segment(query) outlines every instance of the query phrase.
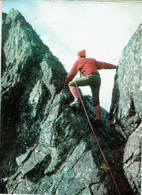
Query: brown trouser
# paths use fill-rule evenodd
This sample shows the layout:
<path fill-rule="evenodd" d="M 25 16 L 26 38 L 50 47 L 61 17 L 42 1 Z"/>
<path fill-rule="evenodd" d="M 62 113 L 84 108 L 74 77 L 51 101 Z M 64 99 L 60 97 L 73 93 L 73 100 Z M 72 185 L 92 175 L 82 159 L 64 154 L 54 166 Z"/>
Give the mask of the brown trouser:
<path fill-rule="evenodd" d="M 99 98 L 99 94 L 101 82 L 101 78 L 99 74 L 94 73 L 90 74 L 86 76 L 80 77 L 82 78 L 77 78 L 75 81 L 68 82 L 70 83 L 67 85 L 72 86 L 76 86 L 75 83 L 76 80 L 77 85 L 80 86 L 90 86 L 92 94 L 92 105 L 95 106 L 99 105 L 100 103 Z"/>

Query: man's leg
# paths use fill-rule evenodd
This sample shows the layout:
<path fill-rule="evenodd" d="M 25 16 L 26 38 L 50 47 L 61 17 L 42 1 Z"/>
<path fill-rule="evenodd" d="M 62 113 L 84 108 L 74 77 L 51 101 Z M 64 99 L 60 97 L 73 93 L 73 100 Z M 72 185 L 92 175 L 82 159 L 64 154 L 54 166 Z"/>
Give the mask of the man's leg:
<path fill-rule="evenodd" d="M 97 118 L 95 122 L 95 123 L 97 126 L 101 126 L 102 122 L 101 121 L 101 108 L 99 104 L 99 92 L 97 92 L 95 98 L 94 99 L 94 103 L 93 103 L 95 111 L 96 111 L 96 118 Z"/>
<path fill-rule="evenodd" d="M 78 90 L 76 86 L 76 82 L 77 84 L 77 86 L 86 86 L 90 83 L 87 82 L 89 82 L 87 77 L 82 77 L 80 78 L 79 78 L 74 81 L 74 80 L 70 82 L 69 82 L 68 86 L 69 84 L 69 88 L 74 98 L 74 102 L 71 103 L 70 106 L 76 106 L 77 105 L 78 106 L 80 102 Z"/>
<path fill-rule="evenodd" d="M 100 105 L 97 105 L 96 107 L 95 105 L 96 117 L 99 121 L 101 118 L 101 110 Z"/>
<path fill-rule="evenodd" d="M 69 86 L 69 88 L 73 96 L 75 101 L 78 102 L 79 102 L 79 94 L 77 88 L 74 86 Z"/>
<path fill-rule="evenodd" d="M 100 89 L 101 81 L 101 77 L 100 79 L 99 75 L 95 75 L 96 79 L 95 79 L 94 83 L 91 84 L 92 98 L 92 103 L 96 112 L 96 118 L 99 120 L 101 120 L 101 110 L 99 98 Z"/>

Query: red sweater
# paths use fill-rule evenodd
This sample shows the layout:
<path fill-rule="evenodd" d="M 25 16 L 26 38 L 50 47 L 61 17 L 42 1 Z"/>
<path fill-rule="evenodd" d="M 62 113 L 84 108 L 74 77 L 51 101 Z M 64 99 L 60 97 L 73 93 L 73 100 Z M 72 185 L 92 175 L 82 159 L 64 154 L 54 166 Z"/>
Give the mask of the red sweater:
<path fill-rule="evenodd" d="M 95 73 L 99 74 L 98 70 L 101 69 L 115 69 L 118 67 L 116 66 L 105 62 L 101 62 L 94 60 L 96 59 L 86 58 L 81 58 L 77 60 L 74 64 L 71 70 L 68 74 L 65 81 L 65 85 L 66 85 L 74 78 L 78 71 L 80 71 L 84 74 L 82 75 L 85 76 L 92 73 Z"/>

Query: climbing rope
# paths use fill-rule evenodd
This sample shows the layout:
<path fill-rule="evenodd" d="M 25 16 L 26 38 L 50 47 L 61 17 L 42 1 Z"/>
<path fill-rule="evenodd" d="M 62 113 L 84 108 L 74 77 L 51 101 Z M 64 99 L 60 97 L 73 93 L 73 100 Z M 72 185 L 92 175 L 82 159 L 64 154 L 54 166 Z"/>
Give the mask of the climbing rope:
<path fill-rule="evenodd" d="M 107 166 L 113 181 L 117 190 L 119 195 L 121 195 L 119 188 L 113 175 L 110 167 L 107 161 L 103 152 L 103 150 L 102 150 L 97 138 L 91 123 L 86 109 L 84 103 L 80 94 L 76 80 L 75 79 L 75 83 L 79 96 L 81 102 L 86 116 L 88 120 L 88 122 L 89 124 L 95 139 L 97 143 L 98 147 L 100 151 Z"/>

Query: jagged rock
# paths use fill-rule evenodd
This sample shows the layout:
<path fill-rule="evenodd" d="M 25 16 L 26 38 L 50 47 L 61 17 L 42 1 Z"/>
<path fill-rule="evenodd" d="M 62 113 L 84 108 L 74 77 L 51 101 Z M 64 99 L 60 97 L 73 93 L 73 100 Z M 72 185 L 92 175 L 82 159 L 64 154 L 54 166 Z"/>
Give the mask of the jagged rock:
<path fill-rule="evenodd" d="M 141 190 L 141 156 L 140 157 L 141 151 L 141 140 L 142 136 L 141 132 L 142 128 L 142 124 L 130 135 L 125 147 L 124 152 L 123 160 L 124 166 L 123 164 L 125 174 L 127 177 L 130 184 L 134 191 L 135 192 L 138 194 L 142 193 L 141 192 L 140 190 Z"/>
<path fill-rule="evenodd" d="M 63 66 L 59 61 L 43 43 L 35 32 L 20 13 L 12 9 L 9 14 L 3 14 L 2 39 L 2 125 L 3 129 L 1 133 L 2 137 L 2 141 L 0 145 L 2 151 L 1 156 L 0 168 L 1 176 L 0 184 L 2 188 L 1 192 L 21 194 L 55 194 L 60 195 L 69 194 L 78 194 L 87 195 L 91 194 L 108 195 L 116 195 L 117 191 L 109 172 L 91 131 L 82 107 L 78 109 L 73 109 L 69 107 L 69 103 L 73 100 L 68 88 L 64 86 L 64 80 L 67 74 Z M 109 126 L 109 114 L 102 108 L 103 127 L 97 127 L 93 124 L 96 135 L 110 166 L 122 194 L 133 194 L 129 185 L 123 173 L 123 168 L 118 161 L 117 152 L 122 141 L 118 133 L 113 131 Z M 84 100 L 90 119 L 95 121 L 95 117 L 94 109 L 86 99 Z M 125 164 L 127 161 L 127 155 L 125 155 Z"/>
<path fill-rule="evenodd" d="M 111 114 L 112 119 L 115 124 L 116 131 L 118 131 L 125 139 L 126 144 L 124 149 L 123 160 L 123 164 L 124 172 L 135 194 L 140 194 L 140 173 L 141 175 L 140 168 L 140 150 L 142 131 L 142 85 L 142 41 L 141 43 L 142 37 L 142 23 L 136 31 L 123 51 L 120 59 L 119 68 L 115 78 L 115 82 L 112 101 Z"/>

